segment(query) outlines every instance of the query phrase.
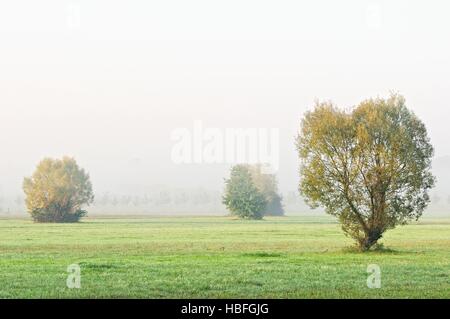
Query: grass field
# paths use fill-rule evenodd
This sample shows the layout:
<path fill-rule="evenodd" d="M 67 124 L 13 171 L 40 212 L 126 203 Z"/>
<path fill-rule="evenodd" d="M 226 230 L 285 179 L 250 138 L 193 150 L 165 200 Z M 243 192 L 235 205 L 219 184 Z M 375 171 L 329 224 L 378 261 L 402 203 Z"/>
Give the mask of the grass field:
<path fill-rule="evenodd" d="M 156 217 L 131 219 L 86 219 L 78 224 L 36 224 L 28 220 L 0 220 L 0 298 L 240 298 L 450 298 L 450 219 L 425 219 L 419 223 L 397 228 L 387 233 L 382 242 L 388 249 L 376 252 L 360 253 L 351 250 L 352 241 L 345 237 L 337 224 L 327 217 L 298 217 L 268 218 L 263 221 L 240 221 L 225 217 Z M 75 263 L 81 266 L 81 289 L 66 288 L 67 266 Z M 370 263 L 381 266 L 381 289 L 367 289 L 367 267 Z"/>

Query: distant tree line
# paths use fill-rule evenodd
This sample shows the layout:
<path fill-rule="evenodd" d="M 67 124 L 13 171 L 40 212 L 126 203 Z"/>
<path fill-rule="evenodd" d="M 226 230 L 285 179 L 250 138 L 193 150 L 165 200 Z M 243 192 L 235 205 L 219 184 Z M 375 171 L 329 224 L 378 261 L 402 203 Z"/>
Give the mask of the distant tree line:
<path fill-rule="evenodd" d="M 95 199 L 93 205 L 97 207 L 119 206 L 124 207 L 155 206 L 178 205 L 191 205 L 196 206 L 208 204 L 219 203 L 220 201 L 220 192 L 208 191 L 202 189 L 194 190 L 172 189 L 160 189 L 162 190 L 157 190 L 141 195 L 135 195 L 117 194 L 109 192 L 106 192 L 99 196 Z"/>

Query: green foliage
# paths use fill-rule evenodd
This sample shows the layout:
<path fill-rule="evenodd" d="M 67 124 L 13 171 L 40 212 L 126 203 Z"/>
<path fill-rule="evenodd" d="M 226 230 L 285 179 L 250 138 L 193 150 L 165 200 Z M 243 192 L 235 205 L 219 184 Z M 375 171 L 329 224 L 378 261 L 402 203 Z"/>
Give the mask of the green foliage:
<path fill-rule="evenodd" d="M 40 162 L 32 177 L 24 179 L 23 187 L 26 197 L 26 206 L 33 219 L 38 222 L 76 222 L 88 213 L 81 206 L 91 204 L 94 198 L 92 190 L 92 186 L 88 175 L 83 169 L 79 168 L 76 162 L 73 158 L 65 157 L 61 160 L 47 158 Z"/>
<path fill-rule="evenodd" d="M 351 112 L 340 111 L 330 103 L 318 103 L 313 111 L 306 113 L 301 125 L 301 131 L 297 139 L 297 146 L 301 162 L 300 177 L 301 175 L 300 191 L 312 207 L 324 206 L 329 214 L 337 216 L 345 233 L 356 240 L 361 250 L 368 250 L 380 239 L 385 231 L 420 217 L 430 200 L 428 192 L 434 185 L 435 180 L 431 173 L 431 162 L 433 151 L 425 126 L 413 113 L 406 108 L 404 98 L 398 95 L 393 95 L 387 99 L 371 99 L 363 102 Z"/>
<path fill-rule="evenodd" d="M 259 191 L 253 180 L 249 168 L 245 165 L 235 165 L 231 170 L 230 179 L 225 180 L 225 192 L 223 198 L 223 202 L 232 214 L 244 219 L 261 219 L 263 216 L 263 211 L 267 204 L 264 194 Z"/>
<path fill-rule="evenodd" d="M 275 175 L 264 171 L 264 167 L 260 164 L 256 164 L 254 165 L 246 165 L 250 172 L 252 177 L 252 179 L 259 191 L 263 194 L 265 198 L 267 203 L 265 207 L 262 212 L 263 216 L 280 216 L 284 215 L 284 211 L 282 203 L 282 198 L 278 191 L 278 183 Z"/>

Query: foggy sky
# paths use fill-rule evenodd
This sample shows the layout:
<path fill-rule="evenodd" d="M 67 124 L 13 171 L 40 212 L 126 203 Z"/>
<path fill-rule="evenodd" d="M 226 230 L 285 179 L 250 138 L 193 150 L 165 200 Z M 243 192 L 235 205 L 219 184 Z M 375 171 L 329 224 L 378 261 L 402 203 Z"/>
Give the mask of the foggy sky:
<path fill-rule="evenodd" d="M 23 177 L 32 173 L 38 161 L 45 157 L 73 156 L 90 174 L 96 191 L 137 191 L 152 185 L 222 189 L 229 164 L 175 164 L 171 159 L 171 133 L 177 128 L 192 129 L 194 121 L 199 120 L 207 127 L 224 128 L 280 128 L 280 169 L 278 174 L 281 190 L 296 190 L 298 182 L 298 162 L 293 141 L 302 114 L 313 106 L 315 99 L 330 100 L 343 107 L 350 107 L 369 97 L 387 96 L 392 89 L 404 95 L 408 105 L 426 124 L 438 158 L 450 155 L 449 131 L 450 71 L 450 4 L 446 1 L 307 1 L 213 1 L 97 1 L 28 1 L 19 0 L 0 2 L 0 192 L 13 195 L 20 194 Z"/>

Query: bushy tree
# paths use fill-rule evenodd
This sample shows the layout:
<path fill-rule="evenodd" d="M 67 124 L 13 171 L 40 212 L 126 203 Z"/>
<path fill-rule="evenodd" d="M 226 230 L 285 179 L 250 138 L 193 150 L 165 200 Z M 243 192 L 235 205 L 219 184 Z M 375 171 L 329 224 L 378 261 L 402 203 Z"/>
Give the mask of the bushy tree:
<path fill-rule="evenodd" d="M 258 189 L 264 196 L 267 203 L 263 211 L 263 216 L 280 216 L 284 215 L 284 211 L 282 203 L 282 198 L 278 191 L 278 183 L 276 177 L 276 175 L 265 171 L 263 166 L 260 164 L 255 164 L 253 165 L 247 165 L 252 177 L 253 181 Z"/>
<path fill-rule="evenodd" d="M 231 170 L 230 178 L 225 180 L 225 192 L 223 198 L 223 202 L 230 211 L 231 213 L 244 219 L 261 219 L 263 216 L 263 211 L 267 204 L 265 197 L 258 189 L 253 180 L 249 168 L 245 165 L 234 165 Z"/>
<path fill-rule="evenodd" d="M 65 157 L 62 160 L 46 158 L 39 163 L 36 170 L 32 176 L 24 179 L 23 187 L 26 197 L 26 206 L 33 219 L 38 222 L 76 222 L 88 213 L 81 207 L 91 204 L 94 198 L 91 183 L 88 174 L 77 165 L 76 161 L 73 158 Z"/>
<path fill-rule="evenodd" d="M 297 140 L 297 146 L 301 163 L 300 175 L 301 179 L 299 188 L 301 193 L 312 207 L 324 206 L 327 212 L 338 217 L 345 233 L 356 240 L 361 250 L 368 250 L 380 239 L 385 231 L 420 217 L 430 200 L 428 191 L 434 186 L 435 180 L 431 172 L 431 162 L 433 151 L 425 126 L 414 113 L 407 109 L 404 98 L 395 94 L 386 99 L 370 99 L 363 102 L 352 111 L 347 112 L 337 108 L 330 103 L 318 103 L 313 111 L 307 112 L 301 123 L 301 130 Z"/>

